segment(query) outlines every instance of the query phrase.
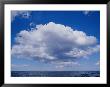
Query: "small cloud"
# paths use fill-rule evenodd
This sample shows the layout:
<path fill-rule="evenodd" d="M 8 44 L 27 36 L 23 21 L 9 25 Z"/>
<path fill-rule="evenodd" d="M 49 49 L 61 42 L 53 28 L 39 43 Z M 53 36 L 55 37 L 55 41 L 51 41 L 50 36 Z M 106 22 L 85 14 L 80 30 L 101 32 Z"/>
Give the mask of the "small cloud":
<path fill-rule="evenodd" d="M 100 61 L 97 61 L 95 65 L 100 65 Z"/>
<path fill-rule="evenodd" d="M 26 11 L 24 12 L 20 15 L 24 18 L 29 18 L 30 16 L 30 12 Z"/>
<path fill-rule="evenodd" d="M 91 12 L 89 11 L 83 11 L 84 16 L 85 15 L 87 15 Z"/>
<path fill-rule="evenodd" d="M 15 64 L 12 64 L 11 66 L 16 68 L 19 67 L 29 67 L 29 65 L 23 64 L 19 65 Z"/>
<path fill-rule="evenodd" d="M 55 66 L 55 68 L 64 68 L 64 66 L 62 65 L 59 65 Z"/>
<path fill-rule="evenodd" d="M 29 25 L 29 26 L 31 29 L 32 31 L 35 27 L 36 29 L 36 24 L 33 22 L 32 21 Z"/>
<path fill-rule="evenodd" d="M 11 21 L 13 21 L 17 15 L 18 16 L 19 16 L 23 18 L 27 18 L 26 19 L 30 17 L 31 16 L 31 12 L 27 11 L 11 11 Z"/>
<path fill-rule="evenodd" d="M 56 61 L 58 62 L 53 62 L 53 64 L 57 65 L 54 67 L 58 68 L 71 67 L 75 66 L 79 66 L 80 64 L 78 62 L 68 61 L 63 62 L 65 61 Z"/>

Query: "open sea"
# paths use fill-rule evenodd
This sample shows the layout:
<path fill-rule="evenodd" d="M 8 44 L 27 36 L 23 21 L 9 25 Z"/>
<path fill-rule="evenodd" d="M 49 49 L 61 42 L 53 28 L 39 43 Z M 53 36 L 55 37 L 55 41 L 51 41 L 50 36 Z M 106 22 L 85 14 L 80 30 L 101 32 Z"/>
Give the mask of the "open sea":
<path fill-rule="evenodd" d="M 100 71 L 11 71 L 11 76 L 14 77 L 100 77 Z"/>

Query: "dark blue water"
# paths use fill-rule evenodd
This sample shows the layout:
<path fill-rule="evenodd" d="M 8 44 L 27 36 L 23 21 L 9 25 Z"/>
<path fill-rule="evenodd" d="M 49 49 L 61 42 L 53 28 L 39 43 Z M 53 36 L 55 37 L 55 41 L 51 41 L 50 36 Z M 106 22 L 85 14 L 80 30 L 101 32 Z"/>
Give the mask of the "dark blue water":
<path fill-rule="evenodd" d="M 100 77 L 100 72 L 98 71 L 12 71 L 11 74 L 12 77 Z"/>

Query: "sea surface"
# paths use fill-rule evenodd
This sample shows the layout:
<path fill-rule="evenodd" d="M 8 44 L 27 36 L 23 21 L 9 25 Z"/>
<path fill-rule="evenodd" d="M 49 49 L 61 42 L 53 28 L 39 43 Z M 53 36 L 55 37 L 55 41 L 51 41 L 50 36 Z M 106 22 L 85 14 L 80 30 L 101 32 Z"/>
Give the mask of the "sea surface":
<path fill-rule="evenodd" d="M 11 76 L 14 77 L 100 77 L 100 71 L 11 71 Z"/>

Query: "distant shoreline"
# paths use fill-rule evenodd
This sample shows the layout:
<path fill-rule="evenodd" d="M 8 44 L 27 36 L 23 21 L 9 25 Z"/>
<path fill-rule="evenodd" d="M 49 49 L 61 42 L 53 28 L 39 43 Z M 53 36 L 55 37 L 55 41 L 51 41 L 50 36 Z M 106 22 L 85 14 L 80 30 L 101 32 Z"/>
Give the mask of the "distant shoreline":
<path fill-rule="evenodd" d="M 101 72 L 97 70 L 98 71 L 91 71 L 93 70 L 89 71 L 65 71 L 61 70 L 63 71 L 19 71 L 22 72 Z M 20 72 L 18 71 L 10 71 L 13 72 Z"/>
<path fill-rule="evenodd" d="M 11 76 L 14 77 L 100 77 L 100 71 L 11 71 Z"/>

